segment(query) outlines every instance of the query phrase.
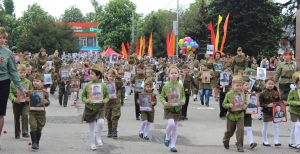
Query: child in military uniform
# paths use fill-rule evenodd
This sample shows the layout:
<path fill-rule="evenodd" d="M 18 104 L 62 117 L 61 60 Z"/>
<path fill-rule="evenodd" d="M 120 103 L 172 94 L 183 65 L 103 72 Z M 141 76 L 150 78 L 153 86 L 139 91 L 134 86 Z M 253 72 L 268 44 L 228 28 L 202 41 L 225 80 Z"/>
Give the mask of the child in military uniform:
<path fill-rule="evenodd" d="M 151 99 L 152 111 L 150 112 L 141 112 L 142 121 L 141 128 L 139 134 L 140 138 L 142 138 L 149 141 L 148 134 L 150 127 L 150 123 L 153 123 L 154 121 L 154 111 L 155 113 L 154 107 L 157 103 L 156 96 L 157 95 L 152 92 L 153 87 L 153 83 L 151 79 L 147 79 L 144 84 L 145 86 L 144 92 L 147 93 L 151 93 Z M 140 104 L 140 102 L 138 99 L 138 104 Z"/>
<path fill-rule="evenodd" d="M 257 70 L 257 67 L 259 67 L 258 63 L 257 65 L 257 60 L 253 60 L 253 64 L 251 66 L 252 69 Z"/>
<path fill-rule="evenodd" d="M 71 87 L 78 86 L 74 88 L 78 88 L 80 84 L 80 78 L 81 78 L 78 73 L 79 73 L 75 68 L 71 73 L 71 77 L 70 75 L 71 80 L 74 79 L 78 79 L 79 81 L 79 83 L 74 83 L 70 82 L 70 87 Z M 78 98 L 79 91 L 71 91 L 71 99 L 72 97 L 71 101 L 71 103 L 72 101 L 71 106 L 75 105 Z"/>
<path fill-rule="evenodd" d="M 220 97 L 219 102 L 220 112 L 219 117 L 224 120 L 225 120 L 226 112 L 227 114 L 227 109 L 224 108 L 223 105 L 222 105 L 225 98 L 226 93 L 228 93 L 231 89 L 232 77 L 231 75 L 232 73 L 229 67 L 225 67 L 222 69 L 222 73 L 226 73 L 229 74 L 229 78 L 228 85 L 221 85 L 220 82 L 220 78 L 218 78 L 217 82 L 217 86 L 220 90 L 219 95 L 219 99 Z"/>
<path fill-rule="evenodd" d="M 21 134 L 20 125 L 20 118 L 21 116 L 22 126 L 22 137 L 28 138 L 29 137 L 28 132 L 28 107 L 26 103 L 25 104 L 25 99 L 21 92 L 19 91 L 13 82 L 11 82 L 10 85 L 10 89 L 9 98 L 13 104 L 12 108 L 13 108 L 14 117 L 15 137 L 16 139 L 20 139 L 20 132 Z M 19 64 L 17 68 L 18 69 L 18 73 L 22 83 L 24 88 L 26 88 L 24 86 L 27 86 L 26 90 L 31 90 L 33 89 L 32 84 L 29 80 L 25 78 L 26 76 L 26 69 L 24 65 L 20 64 Z"/>
<path fill-rule="evenodd" d="M 54 94 L 55 93 L 58 81 L 58 75 L 55 70 L 55 67 L 53 67 L 51 68 L 52 80 L 52 84 L 50 88 L 50 94 Z"/>
<path fill-rule="evenodd" d="M 177 80 L 179 76 L 179 71 L 177 67 L 172 65 L 170 67 L 168 71 L 168 75 L 170 79 L 170 81 L 165 84 L 162 89 L 162 92 L 160 96 L 160 100 L 161 102 L 164 106 L 164 118 L 168 120 L 167 121 L 168 124 L 166 128 L 166 133 L 164 136 L 164 145 L 169 148 L 170 140 L 171 138 L 171 152 L 177 152 L 177 150 L 175 146 L 178 134 L 178 126 L 180 119 L 181 121 L 182 109 L 182 105 L 184 105 L 186 100 L 183 85 L 178 82 Z M 172 106 L 169 94 L 172 87 L 178 87 L 180 90 L 178 102 L 181 105 L 176 106 Z"/>
<path fill-rule="evenodd" d="M 126 81 L 124 79 L 124 71 L 123 70 L 119 70 L 118 73 L 119 77 L 122 79 L 123 83 L 123 84 L 120 90 L 120 95 L 121 105 L 123 106 L 124 105 L 125 91 Z"/>
<path fill-rule="evenodd" d="M 52 73 L 50 72 L 50 68 L 48 64 L 47 63 L 43 65 L 44 72 L 42 73 L 45 74 L 51 74 L 51 79 L 52 77 Z M 52 84 L 46 84 L 44 85 L 44 89 L 48 94 L 49 97 L 50 95 L 50 88 Z M 45 82 L 45 79 L 44 80 Z"/>
<path fill-rule="evenodd" d="M 85 108 L 83 114 L 82 121 L 86 121 L 86 123 L 89 123 L 89 134 L 91 145 L 91 150 L 97 150 L 97 148 L 95 144 L 95 132 L 94 130 L 97 123 L 97 127 L 98 126 L 96 139 L 99 146 L 104 144 L 101 140 L 101 135 L 104 125 L 104 119 L 105 111 L 104 104 L 108 102 L 109 101 L 109 97 L 107 88 L 105 84 L 98 80 L 102 78 L 103 67 L 97 64 L 94 64 L 91 68 L 89 73 L 91 81 L 86 84 L 82 92 L 81 98 L 82 100 L 85 104 Z M 102 96 L 103 99 L 101 103 L 93 103 L 93 101 L 90 97 L 91 94 L 89 89 L 92 84 L 101 84 L 101 88 Z"/>
<path fill-rule="evenodd" d="M 109 82 L 115 82 L 116 86 L 117 94 L 117 98 L 110 98 L 108 102 L 105 105 L 105 118 L 107 119 L 108 131 L 108 137 L 112 137 L 116 138 L 117 136 L 117 132 L 118 122 L 121 115 L 121 112 L 120 107 L 121 109 L 120 97 L 121 89 L 123 85 L 123 82 L 121 78 L 116 76 L 117 71 L 112 69 L 110 69 L 107 73 L 107 78 Z"/>
<path fill-rule="evenodd" d="M 300 88 L 300 84 L 299 80 L 300 76 L 300 72 L 298 71 L 294 73 L 292 77 L 295 81 L 296 88 L 290 90 L 287 101 L 287 104 L 290 106 L 288 111 L 290 112 L 291 121 L 293 122 L 293 125 L 290 137 L 289 146 L 295 148 L 300 149 L 300 137 L 299 139 L 300 133 L 300 99 L 298 93 L 299 95 Z M 295 139 L 296 144 L 293 144 L 293 143 Z"/>
<path fill-rule="evenodd" d="M 245 113 L 244 118 L 244 126 L 246 129 L 248 139 L 250 144 L 250 148 L 252 149 L 256 147 L 257 145 L 258 144 L 253 141 L 252 124 L 252 114 L 249 114 Z M 247 94 L 250 87 L 249 83 L 250 81 L 249 77 L 245 76 L 243 76 L 243 92 L 244 92 L 246 97 L 245 98 L 247 97 Z"/>
<path fill-rule="evenodd" d="M 26 65 L 25 63 L 26 71 L 26 77 L 31 83 L 31 85 L 33 80 L 32 73 L 32 66 L 31 65 L 27 63 Z"/>
<path fill-rule="evenodd" d="M 207 83 L 202 82 L 203 78 L 206 78 L 204 77 L 210 78 L 210 81 L 214 76 L 214 75 L 213 71 L 208 70 L 208 66 L 209 64 L 205 62 L 204 61 L 201 65 L 201 70 L 203 71 L 200 71 L 198 76 L 197 79 L 199 82 L 200 80 L 200 86 L 199 84 L 200 92 L 200 100 L 202 105 L 204 105 L 204 94 L 205 96 L 205 104 L 208 108 L 209 106 L 209 98 L 210 92 L 212 89 L 211 82 Z M 204 72 L 209 72 L 209 76 L 205 76 L 205 77 L 203 75 Z"/>
<path fill-rule="evenodd" d="M 191 94 L 191 90 L 196 88 L 197 90 L 198 86 L 197 84 L 192 76 L 188 74 L 189 71 L 189 67 L 187 65 L 183 65 L 182 68 L 183 73 L 184 77 L 182 78 L 184 78 L 183 83 L 185 95 L 186 101 L 185 99 L 185 103 L 182 107 L 182 120 L 188 120 L 187 116 L 187 112 L 189 101 L 189 99 Z"/>
<path fill-rule="evenodd" d="M 262 131 L 263 141 L 263 146 L 271 146 L 267 140 L 267 132 L 269 124 L 269 122 L 272 122 L 273 124 L 274 138 L 274 145 L 277 146 L 281 146 L 281 145 L 278 140 L 279 135 L 278 124 L 273 122 L 272 113 L 272 107 L 275 105 L 271 102 L 278 102 L 280 101 L 279 94 L 277 90 L 275 90 L 274 82 L 271 78 L 267 78 L 265 81 L 265 90 L 263 90 L 260 94 L 259 100 L 260 102 L 260 106 L 262 107 L 263 117 L 263 127 Z"/>
<path fill-rule="evenodd" d="M 59 83 L 60 81 L 59 88 L 59 102 L 60 106 L 64 105 L 62 106 L 66 107 L 68 103 L 68 91 L 70 87 L 70 77 L 67 77 L 67 80 L 63 81 L 62 82 L 61 74 L 61 70 L 60 72 L 60 76 L 58 77 Z M 66 68 L 66 65 L 63 65 L 62 69 Z"/>
<path fill-rule="evenodd" d="M 237 75 L 233 77 L 232 82 L 232 90 L 229 91 L 226 95 L 223 104 L 222 104 L 225 109 L 229 109 L 226 115 L 227 119 L 227 124 L 225 134 L 223 138 L 223 142 L 225 149 L 229 149 L 229 142 L 235 131 L 236 131 L 236 136 L 237 140 L 236 144 L 238 152 L 244 152 L 243 146 L 244 136 L 244 111 L 247 107 L 245 96 L 243 94 L 243 100 L 242 104 L 241 111 L 234 111 L 234 105 L 232 101 L 233 98 L 235 94 L 239 93 L 243 93 L 242 89 L 243 83 L 242 77 Z"/>
<path fill-rule="evenodd" d="M 143 72 L 144 67 L 140 65 L 136 66 L 137 75 L 133 77 L 131 83 L 132 81 L 132 85 L 135 89 L 135 83 L 136 85 L 135 80 L 137 79 L 141 79 L 145 80 L 146 76 L 144 74 L 144 70 Z M 138 96 L 139 93 L 142 93 L 140 92 L 136 92 L 135 90 L 135 94 L 134 98 L 135 102 L 135 106 L 136 120 L 140 120 L 140 117 L 139 106 L 137 102 Z"/>
<path fill-rule="evenodd" d="M 255 80 L 255 81 L 251 90 L 251 92 L 255 92 L 259 93 L 263 91 L 265 88 L 265 84 L 263 80 L 259 79 Z M 262 120 L 262 107 L 259 107 L 258 112 L 258 120 Z"/>
<path fill-rule="evenodd" d="M 44 111 L 31 111 L 30 109 L 29 114 L 29 118 L 30 132 L 32 143 L 32 148 L 35 149 L 39 149 L 39 143 L 41 136 L 43 127 L 45 126 L 46 122 L 46 112 Z M 44 77 L 42 75 L 38 74 L 36 74 L 36 75 L 33 82 L 33 90 L 43 90 L 44 81 Z M 46 107 L 48 107 L 50 104 L 49 98 L 47 92 L 43 91 L 44 95 L 43 102 Z M 29 102 L 30 101 L 28 97 L 25 99 Z"/>

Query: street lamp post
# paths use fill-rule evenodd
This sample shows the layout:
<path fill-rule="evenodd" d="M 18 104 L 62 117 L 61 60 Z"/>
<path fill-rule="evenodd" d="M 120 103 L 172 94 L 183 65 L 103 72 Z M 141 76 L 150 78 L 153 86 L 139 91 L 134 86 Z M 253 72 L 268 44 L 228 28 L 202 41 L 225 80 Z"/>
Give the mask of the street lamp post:
<path fill-rule="evenodd" d="M 132 40 L 131 42 L 133 45 L 134 41 L 134 11 L 132 11 Z M 123 5 L 128 8 L 130 7 L 126 4 Z"/>
<path fill-rule="evenodd" d="M 176 29 L 177 33 L 175 45 L 176 45 L 176 55 L 178 55 L 178 45 L 179 31 L 178 33 L 179 29 L 178 26 L 179 28 L 179 16 L 178 18 L 179 10 L 179 0 L 177 0 L 177 22 Z"/>

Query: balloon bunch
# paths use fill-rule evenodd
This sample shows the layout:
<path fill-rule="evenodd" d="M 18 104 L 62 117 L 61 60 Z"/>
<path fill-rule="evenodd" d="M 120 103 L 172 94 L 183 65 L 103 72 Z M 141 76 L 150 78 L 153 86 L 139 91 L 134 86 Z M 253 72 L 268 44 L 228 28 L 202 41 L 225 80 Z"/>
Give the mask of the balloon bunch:
<path fill-rule="evenodd" d="M 186 54 L 186 53 L 190 54 L 196 51 L 196 49 L 200 46 L 190 37 L 186 37 L 184 38 L 179 40 L 178 44 L 181 49 L 181 53 Z"/>

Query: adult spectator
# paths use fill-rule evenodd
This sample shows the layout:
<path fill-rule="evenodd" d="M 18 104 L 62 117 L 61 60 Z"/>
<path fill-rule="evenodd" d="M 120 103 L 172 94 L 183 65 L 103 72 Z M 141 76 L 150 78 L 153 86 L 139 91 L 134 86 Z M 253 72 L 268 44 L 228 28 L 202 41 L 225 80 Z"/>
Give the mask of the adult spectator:
<path fill-rule="evenodd" d="M 8 98 L 10 90 L 10 81 L 12 80 L 16 86 L 21 92 L 22 90 L 23 95 L 26 96 L 27 91 L 23 88 L 22 83 L 19 77 L 15 62 L 11 51 L 8 49 L 4 47 L 5 42 L 8 35 L 4 27 L 0 27 L 0 59 L 1 63 L 0 70 L 0 96 L 0 137 L 1 135 L 4 124 L 4 117 L 6 113 Z"/>
<path fill-rule="evenodd" d="M 234 75 L 238 75 L 238 70 L 244 70 L 248 67 L 247 63 L 246 58 L 243 54 L 242 49 L 240 46 L 237 50 L 237 57 L 236 55 L 233 59 L 233 62 L 231 66 L 231 70 L 234 70 Z"/>

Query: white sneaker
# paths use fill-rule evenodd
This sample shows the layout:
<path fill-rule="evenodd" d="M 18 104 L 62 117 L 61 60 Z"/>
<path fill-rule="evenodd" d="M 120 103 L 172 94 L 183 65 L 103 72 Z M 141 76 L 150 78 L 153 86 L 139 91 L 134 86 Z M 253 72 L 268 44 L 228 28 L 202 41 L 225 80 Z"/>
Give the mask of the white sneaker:
<path fill-rule="evenodd" d="M 95 151 L 96 149 L 97 151 L 97 148 L 95 144 L 91 144 L 91 150 Z"/>
<path fill-rule="evenodd" d="M 98 145 L 101 146 L 103 145 L 103 143 L 100 138 L 99 140 L 97 140 Z"/>

